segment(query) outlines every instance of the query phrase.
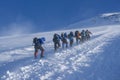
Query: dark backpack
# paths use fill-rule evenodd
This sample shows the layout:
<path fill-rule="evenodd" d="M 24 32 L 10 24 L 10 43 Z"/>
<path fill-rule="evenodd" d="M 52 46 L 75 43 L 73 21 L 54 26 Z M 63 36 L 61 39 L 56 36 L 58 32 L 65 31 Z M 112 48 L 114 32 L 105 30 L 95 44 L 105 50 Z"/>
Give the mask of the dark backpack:
<path fill-rule="evenodd" d="M 58 42 L 60 40 L 60 36 L 58 34 L 54 34 L 53 42 Z"/>
<path fill-rule="evenodd" d="M 72 33 L 71 31 L 69 35 L 73 37 L 73 35 L 74 37 L 73 32 Z"/>
<path fill-rule="evenodd" d="M 74 39 L 73 38 L 74 36 L 70 34 L 69 33 L 68 37 L 70 41 Z"/>
<path fill-rule="evenodd" d="M 65 42 L 67 42 L 67 38 L 66 37 L 62 37 L 62 41 Z"/>
<path fill-rule="evenodd" d="M 75 31 L 75 36 L 76 38 L 78 36 L 78 32 L 80 31 Z"/>
<path fill-rule="evenodd" d="M 37 44 L 38 40 L 36 36 L 33 40 L 33 43 L 36 44 Z"/>
<path fill-rule="evenodd" d="M 64 32 L 64 37 L 68 38 L 66 37 L 68 37 L 66 32 L 65 34 Z"/>
<path fill-rule="evenodd" d="M 35 37 L 33 40 L 33 43 L 36 45 L 33 45 L 37 47 L 41 46 L 41 45 L 38 38 Z"/>
<path fill-rule="evenodd" d="M 61 33 L 61 37 L 64 37 L 64 35 L 65 34 Z"/>

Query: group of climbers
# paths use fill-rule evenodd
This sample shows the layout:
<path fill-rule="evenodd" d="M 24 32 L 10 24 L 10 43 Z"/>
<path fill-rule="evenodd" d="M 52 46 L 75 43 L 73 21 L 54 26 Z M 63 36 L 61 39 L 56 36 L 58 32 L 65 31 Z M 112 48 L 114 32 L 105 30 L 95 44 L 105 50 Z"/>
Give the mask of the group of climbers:
<path fill-rule="evenodd" d="M 90 40 L 90 34 L 93 34 L 88 30 L 82 30 L 81 32 L 77 30 L 77 32 L 76 30 L 74 34 L 71 30 L 71 32 L 67 34 L 65 31 L 65 33 L 61 33 L 61 35 L 60 35 L 56 33 L 53 35 L 54 49 L 56 51 L 58 51 L 56 50 L 62 46 L 63 50 L 65 48 L 68 48 L 68 46 L 72 47 L 74 42 L 74 37 L 76 40 L 76 44 L 82 43 L 88 40 Z M 41 52 L 40 58 L 41 56 L 41 58 L 44 57 L 44 49 L 42 45 L 44 43 L 45 39 L 44 37 L 40 38 L 35 37 L 33 40 L 35 52 L 34 53 L 34 57 L 37 58 L 37 54 L 39 49 Z"/>
<path fill-rule="evenodd" d="M 54 36 L 53 35 L 54 49 L 55 49 L 55 52 L 58 48 L 61 47 L 61 43 L 62 43 L 62 47 L 64 49 L 65 47 L 68 48 L 68 44 L 70 45 L 71 48 L 74 40 L 74 35 L 72 31 L 67 35 L 66 31 L 65 33 L 61 33 L 61 35 L 58 34 L 56 33 L 54 34 Z M 69 40 L 69 41 L 68 40 Z M 68 43 L 69 42 L 69 43 Z"/>
<path fill-rule="evenodd" d="M 74 34 L 72 31 L 68 34 L 65 32 L 66 33 L 61 33 L 61 37 L 59 34 L 55 33 L 53 37 L 54 46 L 55 52 L 60 46 L 61 48 L 61 43 L 62 41 L 62 46 L 63 50 L 65 46 L 67 49 L 68 45 L 68 43 L 71 48 L 73 46 L 74 38 L 75 37 L 76 38 L 76 42 L 77 44 L 82 43 L 85 41 L 90 40 L 90 34 L 93 34 L 88 30 L 84 31 L 86 30 L 82 30 L 80 33 L 77 29 L 77 32 L 76 30 Z"/>
<path fill-rule="evenodd" d="M 93 34 L 88 30 L 84 31 L 86 30 L 82 30 L 80 33 L 78 30 L 76 31 L 75 32 L 76 43 L 79 44 L 81 41 L 81 43 L 87 40 L 90 40 L 90 34 Z"/>

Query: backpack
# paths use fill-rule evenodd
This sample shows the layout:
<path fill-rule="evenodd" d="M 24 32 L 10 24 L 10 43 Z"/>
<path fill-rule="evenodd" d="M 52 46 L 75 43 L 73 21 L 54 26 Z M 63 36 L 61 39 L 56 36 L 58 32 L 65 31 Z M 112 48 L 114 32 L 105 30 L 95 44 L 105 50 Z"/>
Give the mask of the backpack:
<path fill-rule="evenodd" d="M 69 34 L 68 37 L 70 41 L 73 40 L 73 35 Z"/>
<path fill-rule="evenodd" d="M 85 31 L 82 31 L 81 34 L 81 36 L 86 36 L 86 35 Z"/>
<path fill-rule="evenodd" d="M 71 33 L 70 31 L 70 36 L 74 37 L 72 36 L 74 36 L 72 31 Z"/>
<path fill-rule="evenodd" d="M 59 41 L 61 38 L 61 36 L 57 34 Z"/>
<path fill-rule="evenodd" d="M 62 41 L 65 42 L 67 42 L 67 38 L 66 37 L 62 37 Z"/>
<path fill-rule="evenodd" d="M 65 34 L 61 33 L 61 37 L 64 37 L 64 35 Z"/>
<path fill-rule="evenodd" d="M 90 31 L 86 30 L 85 32 L 86 36 L 90 36 L 88 35 L 92 34 Z"/>
<path fill-rule="evenodd" d="M 66 32 L 65 34 L 64 32 L 64 37 L 68 38 L 66 37 L 68 37 Z"/>
<path fill-rule="evenodd" d="M 78 36 L 78 32 L 80 31 L 75 31 L 75 36 L 76 38 Z"/>
<path fill-rule="evenodd" d="M 38 41 L 36 40 L 38 40 L 36 36 L 33 40 L 33 43 L 36 44 L 37 44 Z"/>
<path fill-rule="evenodd" d="M 41 38 L 38 39 L 38 40 L 40 44 L 44 44 L 45 40 L 45 38 L 43 37 Z"/>
<path fill-rule="evenodd" d="M 60 36 L 58 34 L 54 34 L 53 42 L 58 42 L 60 40 Z"/>

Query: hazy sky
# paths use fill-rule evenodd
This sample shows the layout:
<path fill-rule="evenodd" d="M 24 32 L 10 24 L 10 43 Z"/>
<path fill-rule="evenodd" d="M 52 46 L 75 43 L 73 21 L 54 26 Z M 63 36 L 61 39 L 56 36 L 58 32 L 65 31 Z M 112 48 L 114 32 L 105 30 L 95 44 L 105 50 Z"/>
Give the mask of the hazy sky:
<path fill-rule="evenodd" d="M 3 34 L 6 29 L 11 30 L 8 32 L 13 32 L 13 31 L 18 29 L 24 32 L 33 32 L 46 31 L 50 30 L 55 29 L 58 27 L 64 27 L 69 24 L 76 23 L 74 22 L 80 21 L 85 19 L 90 18 L 97 15 L 102 13 L 113 12 L 119 12 L 120 10 L 120 0 L 0 0 L 0 28 L 2 31 Z M 23 28 L 24 26 L 24 30 Z"/>

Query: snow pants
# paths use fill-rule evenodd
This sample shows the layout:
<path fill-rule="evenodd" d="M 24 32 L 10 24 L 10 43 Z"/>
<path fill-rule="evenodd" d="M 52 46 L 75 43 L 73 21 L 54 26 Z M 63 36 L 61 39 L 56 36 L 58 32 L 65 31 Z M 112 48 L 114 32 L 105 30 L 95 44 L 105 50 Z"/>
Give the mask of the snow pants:
<path fill-rule="evenodd" d="M 42 45 L 38 46 L 34 46 L 35 50 L 34 57 L 37 58 L 38 50 L 42 51 L 41 52 L 40 58 L 41 57 L 43 57 L 44 53 L 44 47 L 43 49 Z"/>

